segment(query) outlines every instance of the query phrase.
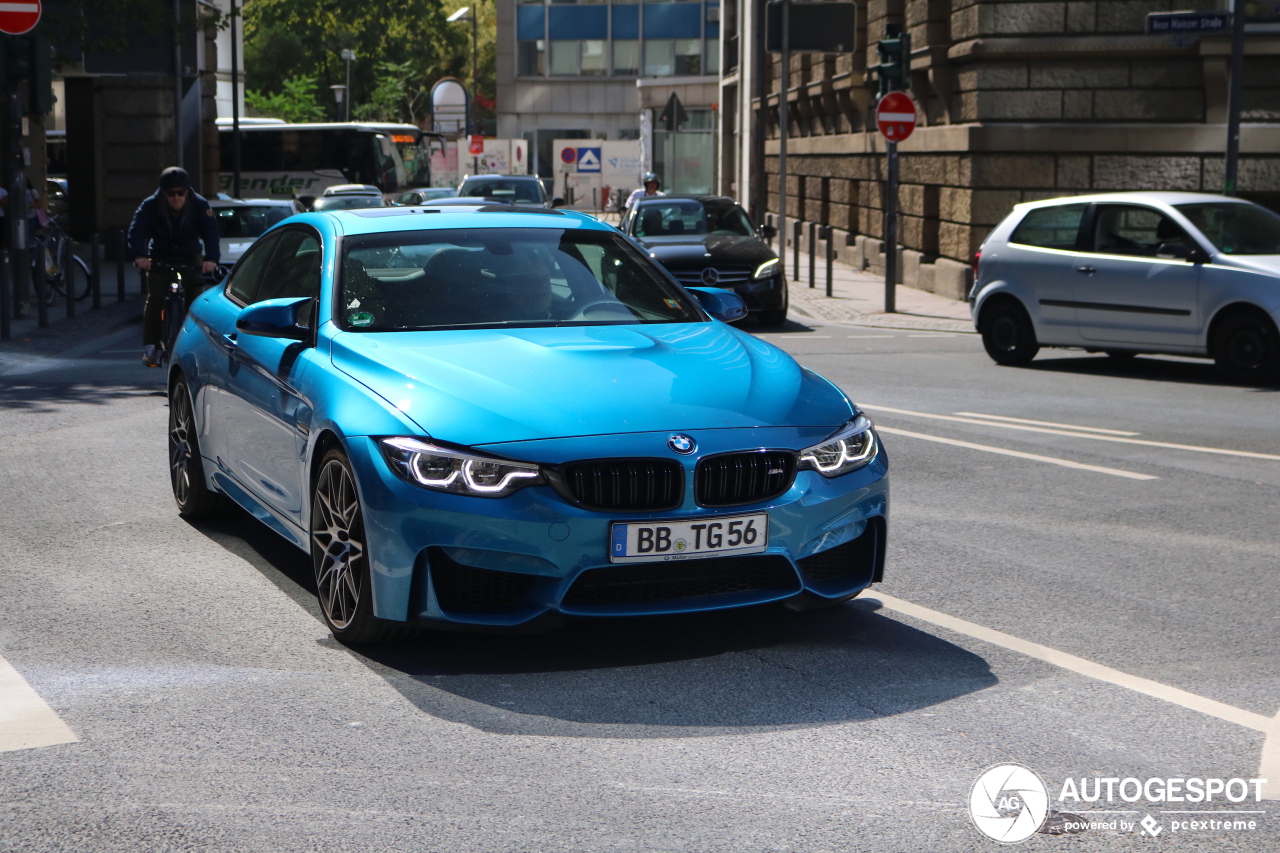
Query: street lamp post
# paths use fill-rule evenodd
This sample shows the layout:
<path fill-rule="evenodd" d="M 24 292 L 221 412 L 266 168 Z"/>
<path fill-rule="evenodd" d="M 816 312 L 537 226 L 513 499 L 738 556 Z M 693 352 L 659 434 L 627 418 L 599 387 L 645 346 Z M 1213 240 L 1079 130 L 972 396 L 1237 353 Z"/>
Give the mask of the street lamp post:
<path fill-rule="evenodd" d="M 349 122 L 351 119 L 351 100 L 350 96 L 351 78 L 351 62 L 355 60 L 356 56 L 353 50 L 349 49 L 343 49 L 340 55 L 342 60 L 346 61 L 346 91 L 348 95 L 346 101 L 345 120 Z"/>
<path fill-rule="evenodd" d="M 330 85 L 330 87 L 333 93 L 335 104 L 337 108 L 337 116 L 340 121 L 343 117 L 343 109 L 346 92 L 348 87 L 341 84 Z M 349 116 L 349 100 L 348 102 L 348 118 Z"/>
<path fill-rule="evenodd" d="M 477 97 L 478 91 L 478 15 L 469 7 L 463 7 L 452 14 L 447 18 L 447 22 L 470 22 L 472 26 L 472 62 L 471 95 L 473 100 Z M 468 133 L 473 132 L 474 128 L 468 127 Z"/>

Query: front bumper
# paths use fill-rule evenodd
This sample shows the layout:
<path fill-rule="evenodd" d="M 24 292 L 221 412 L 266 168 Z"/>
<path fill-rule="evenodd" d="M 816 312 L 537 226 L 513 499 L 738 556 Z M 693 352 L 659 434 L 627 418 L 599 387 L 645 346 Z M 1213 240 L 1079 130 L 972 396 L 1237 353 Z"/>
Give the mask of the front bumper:
<path fill-rule="evenodd" d="M 684 458 L 686 491 L 681 507 L 654 513 L 600 512 L 576 507 L 548 486 L 529 487 L 500 500 L 440 493 L 408 484 L 391 472 L 372 437 L 348 438 L 348 450 L 363 499 L 375 612 L 380 618 L 495 626 L 520 625 L 550 613 L 585 616 L 640 615 L 721 609 L 791 599 L 842 600 L 881 579 L 887 530 L 888 480 L 884 450 L 866 467 L 831 481 L 812 471 L 801 471 L 784 495 L 762 503 L 718 509 L 699 508 L 693 501 L 693 472 L 698 456 Z M 620 564 L 609 563 L 608 548 L 611 522 L 727 516 L 763 510 L 769 513 L 769 550 L 759 555 Z M 743 432 L 753 433 L 748 447 L 806 447 L 796 429 L 692 431 L 703 455 L 742 448 Z M 610 456 L 600 438 L 525 442 L 503 448 L 510 457 L 545 462 Z M 665 443 L 669 433 L 626 436 L 630 456 L 669 456 L 644 445 Z"/>
<path fill-rule="evenodd" d="M 749 312 L 755 312 L 781 309 L 788 305 L 786 283 L 781 273 L 765 279 L 753 280 L 743 284 L 734 285 L 731 289 L 743 299 Z"/>

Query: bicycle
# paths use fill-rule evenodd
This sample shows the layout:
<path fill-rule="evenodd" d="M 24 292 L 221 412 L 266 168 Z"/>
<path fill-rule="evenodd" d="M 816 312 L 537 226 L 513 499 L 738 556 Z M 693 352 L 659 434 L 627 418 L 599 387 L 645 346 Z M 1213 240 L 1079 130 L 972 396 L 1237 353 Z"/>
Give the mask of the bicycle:
<path fill-rule="evenodd" d="M 157 366 L 162 367 L 167 365 L 186 314 L 186 301 L 182 273 L 178 267 L 152 260 L 149 274 L 167 270 L 173 275 L 162 309 L 162 329 Z"/>
<path fill-rule="evenodd" d="M 33 233 L 31 237 L 31 260 L 33 276 L 43 273 L 45 282 L 44 297 L 46 305 L 52 305 L 58 297 L 66 298 L 67 290 L 75 269 L 79 270 L 81 288 L 73 297 L 78 301 L 88 298 L 91 291 L 91 273 L 87 263 L 71 251 L 72 241 L 62 229 L 58 216 L 50 218 L 42 236 Z"/>

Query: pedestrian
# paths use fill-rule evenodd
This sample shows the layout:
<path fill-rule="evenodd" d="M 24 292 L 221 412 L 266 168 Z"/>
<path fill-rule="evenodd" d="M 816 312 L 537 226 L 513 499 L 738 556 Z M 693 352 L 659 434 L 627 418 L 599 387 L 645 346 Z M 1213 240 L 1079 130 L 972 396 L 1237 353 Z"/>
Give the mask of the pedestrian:
<path fill-rule="evenodd" d="M 630 209 L 637 199 L 656 197 L 662 197 L 666 194 L 660 191 L 660 181 L 657 175 L 653 172 L 648 172 L 643 176 L 642 183 L 642 188 L 634 191 L 628 199 L 625 205 L 626 209 Z"/>
<path fill-rule="evenodd" d="M 189 174 L 180 167 L 168 167 L 161 173 L 158 190 L 141 202 L 128 229 L 128 243 L 137 267 L 147 273 L 147 296 L 144 310 L 143 351 L 142 362 L 148 366 L 160 366 L 158 349 L 162 328 L 162 311 L 172 277 L 168 272 L 152 271 L 152 261 L 174 267 L 182 277 L 187 308 L 203 288 L 203 276 L 215 271 L 220 255 L 220 238 L 213 210 L 207 200 L 192 191 Z"/>

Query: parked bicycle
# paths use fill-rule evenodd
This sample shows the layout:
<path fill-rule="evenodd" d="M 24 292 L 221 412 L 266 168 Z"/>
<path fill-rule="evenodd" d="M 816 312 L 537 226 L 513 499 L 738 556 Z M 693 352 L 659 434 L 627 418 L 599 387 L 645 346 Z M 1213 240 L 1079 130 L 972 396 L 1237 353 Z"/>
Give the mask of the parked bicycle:
<path fill-rule="evenodd" d="M 91 275 L 88 264 L 72 252 L 72 241 L 62 229 L 59 215 L 49 219 L 41 234 L 31 233 L 31 260 L 33 276 L 44 275 L 44 297 L 46 305 L 51 305 L 60 297 L 65 299 L 69 288 L 75 287 L 73 295 L 76 300 L 82 300 L 89 296 L 91 291 Z M 73 283 L 78 274 L 79 283 Z"/>

